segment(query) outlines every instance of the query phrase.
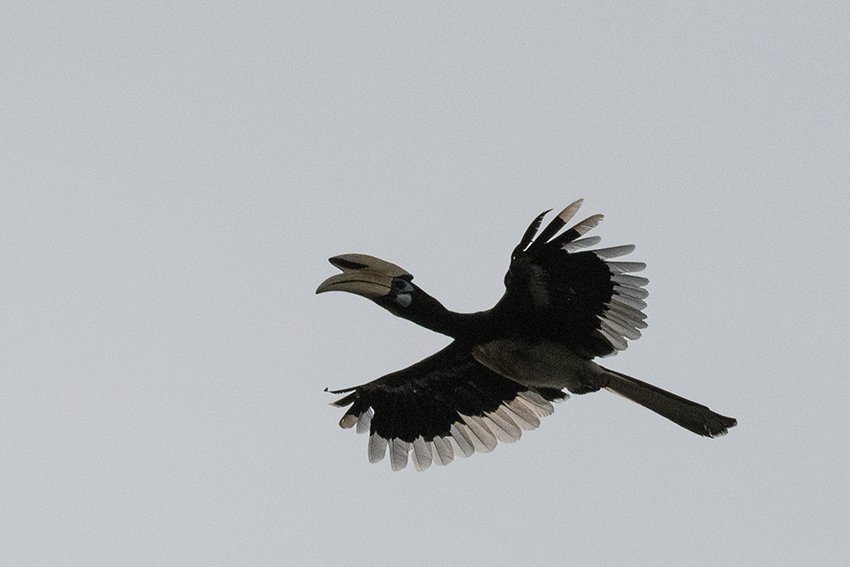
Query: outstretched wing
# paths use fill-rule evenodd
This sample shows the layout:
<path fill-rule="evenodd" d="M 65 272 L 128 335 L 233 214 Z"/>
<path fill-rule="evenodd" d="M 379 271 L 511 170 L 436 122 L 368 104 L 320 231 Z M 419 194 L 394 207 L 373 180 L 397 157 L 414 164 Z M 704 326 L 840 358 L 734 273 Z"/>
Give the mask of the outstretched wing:
<path fill-rule="evenodd" d="M 552 402 L 565 399 L 567 394 L 554 388 L 529 388 L 504 377 L 479 364 L 471 355 L 470 344 L 455 341 L 442 350 L 416 364 L 358 387 L 332 392 L 349 394 L 332 404 L 339 407 L 351 406 L 339 422 L 342 428 L 357 427 L 358 432 L 369 431 L 368 453 L 370 462 L 382 461 L 389 447 L 392 470 L 405 468 L 411 453 L 416 470 L 424 470 L 433 462 L 439 465 L 449 464 L 455 456 L 470 456 L 474 451 L 489 452 L 495 448 L 497 441 L 512 442 L 519 439 L 522 431 L 538 428 L 539 418 L 553 413 Z"/>
<path fill-rule="evenodd" d="M 641 329 L 646 327 L 644 312 L 647 279 L 629 274 L 645 269 L 645 263 L 611 261 L 633 251 L 633 244 L 593 250 L 583 250 L 599 243 L 600 237 L 581 237 L 602 220 L 602 215 L 593 215 L 558 234 L 579 209 L 583 200 L 578 200 L 567 207 L 534 239 L 546 211 L 532 222 L 512 256 L 510 268 L 505 278 L 506 292 L 496 309 L 525 335 L 542 337 L 560 342 L 587 359 L 613 354 L 627 347 L 627 339 L 639 339 Z"/>

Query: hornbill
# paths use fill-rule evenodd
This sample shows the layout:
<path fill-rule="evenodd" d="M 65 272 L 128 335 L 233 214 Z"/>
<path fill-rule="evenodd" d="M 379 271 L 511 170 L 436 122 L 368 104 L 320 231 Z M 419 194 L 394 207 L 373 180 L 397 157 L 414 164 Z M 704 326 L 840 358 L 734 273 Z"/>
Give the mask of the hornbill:
<path fill-rule="evenodd" d="M 604 388 L 636 402 L 700 436 L 720 437 L 738 422 L 696 403 L 593 362 L 594 358 L 615 354 L 627 347 L 627 340 L 638 339 L 645 324 L 646 278 L 631 274 L 645 269 L 645 263 L 611 260 L 634 251 L 633 245 L 587 250 L 601 241 L 599 237 L 581 237 L 602 220 L 602 214 L 593 215 L 558 234 L 583 203 L 581 199 L 567 206 L 535 237 L 547 210 L 535 218 L 512 253 L 503 296 L 491 310 L 465 314 L 453 312 L 412 283 L 413 275 L 396 265 L 368 255 L 347 253 L 328 260 L 343 272 L 324 281 L 315 292 L 346 291 L 367 297 L 393 314 L 455 339 L 447 347 L 411 366 L 356 387 L 330 392 L 347 395 L 332 404 L 347 409 L 339 426 L 369 432 L 368 455 L 370 462 L 381 461 L 389 448 L 392 470 L 403 469 L 411 455 L 417 471 L 434 464 L 446 465 L 455 457 L 494 450 L 497 441 L 514 442 L 523 431 L 539 427 L 540 418 L 553 412 L 552 403 L 567 399 L 568 393 L 583 394 Z"/>

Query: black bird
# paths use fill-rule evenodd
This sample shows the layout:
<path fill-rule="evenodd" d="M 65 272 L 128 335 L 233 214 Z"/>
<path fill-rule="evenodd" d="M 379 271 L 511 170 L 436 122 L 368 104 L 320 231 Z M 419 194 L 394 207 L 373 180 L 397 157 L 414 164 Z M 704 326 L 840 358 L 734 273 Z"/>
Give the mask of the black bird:
<path fill-rule="evenodd" d="M 617 353 L 627 347 L 627 339 L 638 339 L 645 322 L 646 279 L 631 274 L 645 269 L 645 263 L 612 261 L 635 250 L 633 244 L 585 251 L 599 242 L 599 237 L 580 238 L 604 218 L 599 213 L 558 234 L 581 206 L 581 199 L 566 208 L 534 238 L 547 211 L 535 218 L 512 253 L 510 267 L 504 279 L 506 292 L 491 310 L 466 314 L 452 312 L 412 283 L 413 275 L 393 264 L 364 254 L 347 254 L 333 257 L 328 261 L 343 272 L 324 281 L 315 292 L 346 291 L 367 297 L 393 314 L 455 339 L 446 348 L 411 366 L 357 387 L 331 392 L 347 395 L 332 405 L 349 406 L 339 426 L 369 432 L 368 455 L 371 463 L 383 459 L 389 447 L 392 470 L 405 468 L 410 454 L 418 471 L 434 463 L 445 466 L 455 457 L 494 450 L 498 440 L 512 442 L 520 438 L 522 431 L 539 427 L 539 418 L 553 413 L 552 403 L 568 398 L 563 389 L 578 395 L 605 388 L 637 403 L 700 435 L 716 438 L 737 424 L 736 420 L 659 388 L 596 364 L 592 359 Z"/>

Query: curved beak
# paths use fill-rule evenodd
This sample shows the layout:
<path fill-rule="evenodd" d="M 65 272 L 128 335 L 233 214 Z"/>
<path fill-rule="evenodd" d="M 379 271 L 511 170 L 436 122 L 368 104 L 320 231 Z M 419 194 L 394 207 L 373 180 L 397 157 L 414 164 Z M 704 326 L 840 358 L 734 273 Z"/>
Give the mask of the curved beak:
<path fill-rule="evenodd" d="M 330 277 L 320 284 L 316 291 L 317 294 L 329 291 L 344 291 L 357 294 L 372 299 L 384 296 L 388 294 L 391 288 L 392 278 L 380 273 L 367 271 L 343 273 Z"/>
<path fill-rule="evenodd" d="M 398 266 L 371 256 L 360 254 L 346 254 L 330 258 L 329 262 L 344 272 L 331 277 L 322 282 L 316 291 L 317 294 L 329 291 L 345 291 L 373 299 L 386 296 L 392 288 L 392 282 L 394 277 L 406 277 L 412 279 L 411 275 Z"/>

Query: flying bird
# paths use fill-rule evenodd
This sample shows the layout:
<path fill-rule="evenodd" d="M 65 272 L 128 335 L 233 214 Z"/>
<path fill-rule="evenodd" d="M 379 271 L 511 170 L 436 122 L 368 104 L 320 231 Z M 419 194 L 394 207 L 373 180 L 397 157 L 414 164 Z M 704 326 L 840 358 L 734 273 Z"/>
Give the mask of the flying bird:
<path fill-rule="evenodd" d="M 398 266 L 365 254 L 344 254 L 328 260 L 343 272 L 324 281 L 315 292 L 344 291 L 364 296 L 395 315 L 454 339 L 447 347 L 417 363 L 357 387 L 330 392 L 346 395 L 332 404 L 347 409 L 339 426 L 369 433 L 368 459 L 377 463 L 389 452 L 392 470 L 404 469 L 410 456 L 417 470 L 424 470 L 432 464 L 445 465 L 457 457 L 492 451 L 498 443 L 518 441 L 523 430 L 537 429 L 541 418 L 554 412 L 552 403 L 567 399 L 569 393 L 583 394 L 605 389 L 629 399 L 701 436 L 718 437 L 737 424 L 735 419 L 717 414 L 707 407 L 593 362 L 594 358 L 612 355 L 627 348 L 627 341 L 639 338 L 646 325 L 644 312 L 648 279 L 633 274 L 644 269 L 645 263 L 615 260 L 634 251 L 633 245 L 591 249 L 601 241 L 598 236 L 582 237 L 602 220 L 602 214 L 593 215 L 561 232 L 583 204 L 581 199 L 567 206 L 535 237 L 548 210 L 536 217 L 511 255 L 510 267 L 504 279 L 505 294 L 491 310 L 472 313 L 452 312 L 413 283 L 413 275 Z"/>

